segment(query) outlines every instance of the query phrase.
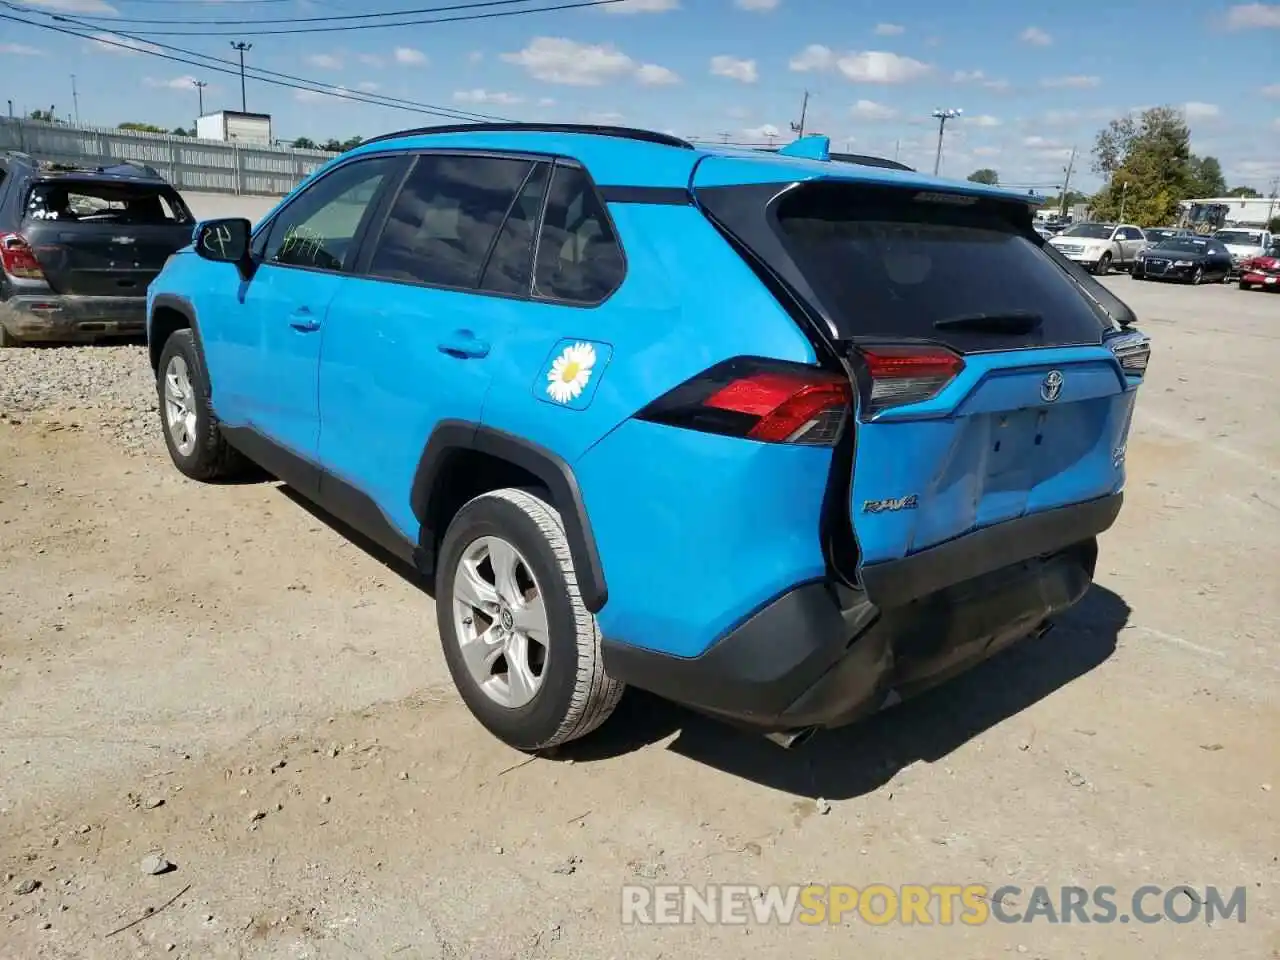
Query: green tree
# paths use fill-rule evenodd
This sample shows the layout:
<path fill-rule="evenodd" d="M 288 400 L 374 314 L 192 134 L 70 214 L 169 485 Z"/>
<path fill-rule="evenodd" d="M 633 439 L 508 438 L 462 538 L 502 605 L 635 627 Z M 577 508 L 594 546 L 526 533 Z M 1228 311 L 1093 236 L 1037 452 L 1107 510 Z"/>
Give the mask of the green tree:
<path fill-rule="evenodd" d="M 996 170 L 988 168 L 977 169 L 966 178 L 969 181 L 982 184 L 995 185 L 999 183 L 999 178 Z"/>
<path fill-rule="evenodd" d="M 1200 168 L 1190 152 L 1190 131 L 1180 111 L 1170 107 L 1157 107 L 1112 121 L 1096 137 L 1094 149 L 1094 169 L 1107 177 L 1107 182 L 1093 200 L 1094 216 L 1104 220 L 1119 220 L 1122 211 L 1127 221 L 1147 226 L 1177 222 L 1178 201 L 1190 196 Z"/>
<path fill-rule="evenodd" d="M 363 138 L 359 136 L 355 136 L 348 139 L 341 144 L 341 148 L 343 152 L 353 149 L 358 146 L 363 142 Z"/>
<path fill-rule="evenodd" d="M 117 129 L 127 131 L 155 133 L 167 133 L 165 129 L 151 124 L 136 122 L 127 122 L 118 124 Z"/>
<path fill-rule="evenodd" d="M 1192 191 L 1193 196 L 1207 198 L 1224 196 L 1227 189 L 1221 166 L 1216 157 L 1207 156 L 1202 158 L 1192 157 L 1191 168 L 1193 178 Z"/>
<path fill-rule="evenodd" d="M 331 138 L 325 142 L 321 148 L 322 150 L 333 153 L 339 153 L 343 150 L 341 142 L 333 138 Z"/>
<path fill-rule="evenodd" d="M 312 140 L 306 137 L 300 137 L 293 141 L 292 146 L 296 149 L 306 149 L 313 150 L 317 149 L 317 144 Z"/>
<path fill-rule="evenodd" d="M 53 105 L 47 110 L 35 109 L 28 114 L 28 119 L 49 123 L 60 123 L 61 121 L 56 117 Z"/>
<path fill-rule="evenodd" d="M 1254 188 L 1243 186 L 1238 186 L 1228 190 L 1226 196 L 1236 197 L 1246 199 L 1257 198 L 1261 198 L 1262 194 Z"/>
<path fill-rule="evenodd" d="M 182 127 L 175 127 L 170 133 L 176 136 L 191 137 L 195 136 L 195 130 L 188 130 Z"/>

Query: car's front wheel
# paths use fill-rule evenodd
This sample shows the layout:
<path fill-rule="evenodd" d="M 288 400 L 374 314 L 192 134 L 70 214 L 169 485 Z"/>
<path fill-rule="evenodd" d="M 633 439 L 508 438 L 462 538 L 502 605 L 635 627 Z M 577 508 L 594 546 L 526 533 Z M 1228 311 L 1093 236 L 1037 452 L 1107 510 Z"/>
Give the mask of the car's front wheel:
<path fill-rule="evenodd" d="M 1096 266 L 1095 271 L 1096 275 L 1101 276 L 1105 276 L 1110 273 L 1112 261 L 1112 257 L 1110 253 L 1104 253 L 1099 260 Z"/>
<path fill-rule="evenodd" d="M 1240 290 L 1247 290 L 1251 289 L 1251 285 L 1246 282 L 1246 281 L 1242 279 L 1238 282 L 1238 286 Z"/>
<path fill-rule="evenodd" d="M 534 752 L 577 739 L 595 730 L 615 709 L 624 687 L 605 673 L 598 625 L 582 601 L 572 558 L 559 513 L 549 503 L 525 490 L 509 488 L 486 493 L 465 504 L 449 525 L 435 566 L 437 620 L 445 657 L 454 682 L 472 714 L 495 736 L 518 750 Z"/>
<path fill-rule="evenodd" d="M 172 333 L 163 347 L 157 369 L 157 387 L 161 421 L 165 442 L 174 465 L 186 476 L 201 481 L 214 481 L 234 477 L 244 470 L 246 462 L 222 435 L 211 405 L 208 378 L 191 329 L 182 329 Z"/>
<path fill-rule="evenodd" d="M 1202 267 L 1198 266 L 1194 268 L 1190 278 L 1190 283 L 1193 285 L 1199 285 L 1203 282 L 1204 272 Z"/>

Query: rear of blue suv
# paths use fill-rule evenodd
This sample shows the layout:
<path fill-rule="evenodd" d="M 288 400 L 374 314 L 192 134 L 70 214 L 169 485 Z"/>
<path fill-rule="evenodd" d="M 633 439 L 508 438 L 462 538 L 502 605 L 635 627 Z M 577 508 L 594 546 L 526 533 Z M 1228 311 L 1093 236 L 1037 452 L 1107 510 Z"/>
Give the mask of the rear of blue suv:
<path fill-rule="evenodd" d="M 368 144 L 318 173 L 251 234 L 242 221 L 207 222 L 150 289 L 150 337 L 169 448 L 179 469 L 202 480 L 227 475 L 247 456 L 434 578 L 439 632 L 450 671 L 467 705 L 494 734 L 522 749 L 541 749 L 588 733 L 606 719 L 627 683 L 782 738 L 859 719 L 888 698 L 927 688 L 1048 624 L 1083 596 L 1092 581 L 1098 540 L 1120 510 L 1127 431 L 1150 349 L 1123 303 L 1045 245 L 1032 228 L 1030 197 L 898 171 L 836 163 L 812 140 L 776 155 L 708 150 L 638 131 L 483 126 L 406 135 Z"/>

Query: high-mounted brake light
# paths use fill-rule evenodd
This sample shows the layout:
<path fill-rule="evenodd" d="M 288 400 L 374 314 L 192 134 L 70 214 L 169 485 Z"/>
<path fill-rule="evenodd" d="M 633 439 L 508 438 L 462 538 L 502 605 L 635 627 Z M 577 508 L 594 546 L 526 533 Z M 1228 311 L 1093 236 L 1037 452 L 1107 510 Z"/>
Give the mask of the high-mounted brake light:
<path fill-rule="evenodd" d="M 17 234 L 0 235 L 0 266 L 9 276 L 19 279 L 30 279 L 39 280 L 44 279 L 43 270 L 25 238 Z"/>
<path fill-rule="evenodd" d="M 723 363 L 680 385 L 639 412 L 638 419 L 729 436 L 738 436 L 764 442 L 830 446 L 838 439 L 852 401 L 852 387 L 847 377 L 805 365 L 749 358 L 740 358 Z"/>
<path fill-rule="evenodd" d="M 944 348 L 930 345 L 886 345 L 861 347 L 858 351 L 871 383 L 864 413 L 869 416 L 891 407 L 921 402 L 935 396 L 958 375 L 965 365 L 960 356 Z"/>

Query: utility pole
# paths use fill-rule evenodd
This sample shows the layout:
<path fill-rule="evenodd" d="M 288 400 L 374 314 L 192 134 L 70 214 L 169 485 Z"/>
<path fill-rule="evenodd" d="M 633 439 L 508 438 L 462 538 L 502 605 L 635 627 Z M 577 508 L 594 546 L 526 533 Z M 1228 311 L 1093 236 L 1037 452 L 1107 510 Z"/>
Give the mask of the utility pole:
<path fill-rule="evenodd" d="M 790 123 L 791 130 L 802 138 L 804 134 L 807 112 L 807 106 L 810 94 L 807 90 L 803 93 L 802 107 L 798 124 L 794 122 Z"/>
<path fill-rule="evenodd" d="M 1074 161 L 1076 154 L 1076 148 L 1073 146 L 1069 162 L 1065 170 L 1065 177 L 1060 200 L 1060 216 L 1065 221 L 1067 214 L 1069 188 L 1074 165 Z"/>
<path fill-rule="evenodd" d="M 1280 190 L 1280 177 L 1273 179 L 1271 183 L 1270 198 L 1270 202 L 1268 206 L 1268 213 L 1266 221 L 1263 225 L 1263 230 L 1269 229 L 1271 221 L 1275 218 L 1275 213 L 1278 190 Z"/>
<path fill-rule="evenodd" d="M 1127 180 L 1122 184 L 1122 196 L 1119 219 L 1122 223 L 1125 218 L 1125 211 L 1127 199 L 1127 191 L 1129 183 Z"/>
<path fill-rule="evenodd" d="M 204 117 L 203 98 L 203 90 L 209 85 L 206 81 L 194 80 L 193 85 L 198 91 L 199 112 L 198 117 Z"/>
<path fill-rule="evenodd" d="M 964 112 L 959 109 L 936 109 L 931 115 L 939 121 L 939 130 L 934 171 L 935 176 L 939 175 L 942 154 L 944 133 L 947 120 L 957 118 Z"/>
<path fill-rule="evenodd" d="M 78 93 L 76 83 L 76 77 L 75 73 L 70 75 L 72 89 L 75 124 L 79 127 L 80 120 L 78 106 Z"/>
<path fill-rule="evenodd" d="M 719 135 L 722 143 L 727 145 L 729 141 L 730 135 L 728 132 L 724 132 L 722 131 Z"/>
<path fill-rule="evenodd" d="M 232 41 L 231 45 L 239 54 L 240 77 L 241 81 L 242 97 L 242 112 L 247 112 L 247 104 L 245 82 L 245 53 L 253 47 L 251 43 Z"/>

